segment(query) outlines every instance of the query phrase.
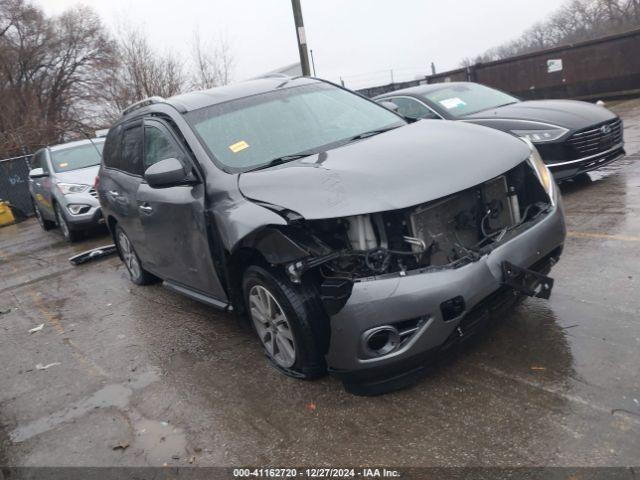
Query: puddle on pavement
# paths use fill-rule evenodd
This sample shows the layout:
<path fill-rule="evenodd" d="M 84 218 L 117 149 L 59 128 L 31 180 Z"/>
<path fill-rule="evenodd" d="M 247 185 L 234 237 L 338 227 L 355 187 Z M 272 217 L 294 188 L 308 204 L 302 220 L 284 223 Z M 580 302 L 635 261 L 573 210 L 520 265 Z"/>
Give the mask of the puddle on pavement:
<path fill-rule="evenodd" d="M 142 418 L 134 422 L 135 436 L 132 445 L 133 449 L 140 449 L 144 451 L 144 456 L 148 464 L 155 465 L 178 463 L 185 460 L 187 440 L 183 430 L 166 422 L 162 422 Z"/>
<path fill-rule="evenodd" d="M 143 388 L 159 379 L 159 371 L 153 369 L 143 372 L 126 384 L 113 384 L 105 386 L 90 396 L 74 403 L 63 409 L 16 428 L 9 435 L 12 442 L 19 443 L 50 430 L 61 424 L 65 423 L 83 416 L 95 409 L 113 407 L 123 409 L 128 406 L 133 390 Z"/>

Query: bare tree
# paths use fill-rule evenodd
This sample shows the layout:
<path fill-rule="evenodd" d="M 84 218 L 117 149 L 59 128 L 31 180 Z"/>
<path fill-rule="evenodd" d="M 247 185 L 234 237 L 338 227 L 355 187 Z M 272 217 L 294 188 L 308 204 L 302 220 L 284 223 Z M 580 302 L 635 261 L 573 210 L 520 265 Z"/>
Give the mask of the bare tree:
<path fill-rule="evenodd" d="M 214 48 L 210 43 L 202 40 L 198 30 L 195 30 L 192 45 L 192 57 L 193 62 L 192 87 L 197 90 L 202 90 L 228 84 L 231 80 L 233 67 L 233 58 L 229 44 L 226 37 L 221 36 Z"/>
<path fill-rule="evenodd" d="M 202 89 L 230 83 L 233 67 L 233 59 L 227 39 L 222 36 L 213 47 L 195 35 L 193 64 L 189 65 L 171 52 L 159 52 L 152 47 L 143 31 L 125 27 L 116 39 L 111 37 L 94 11 L 85 7 L 73 8 L 58 16 L 49 17 L 27 0 L 0 0 L 0 97 L 2 101 L 0 112 L 0 158 L 33 150 L 43 145 L 65 140 L 77 132 L 109 125 L 130 103 L 155 95 L 168 97 L 184 92 L 187 88 Z"/>
<path fill-rule="evenodd" d="M 461 62 L 461 66 L 468 66 L 470 61 L 476 63 L 500 59 L 565 44 L 587 40 L 640 27 L 640 0 L 570 0 L 562 6 L 545 21 L 537 23 L 523 33 L 520 38 L 488 50 L 473 60 L 466 58 Z"/>
<path fill-rule="evenodd" d="M 106 117 L 112 119 L 118 116 L 122 110 L 132 103 L 153 96 L 169 97 L 183 92 L 188 84 L 184 63 L 171 52 L 161 54 L 153 49 L 142 31 L 126 26 L 120 34 L 117 47 L 118 65 L 110 79 L 105 86 L 104 95 Z"/>
<path fill-rule="evenodd" d="M 16 153 L 63 139 L 73 125 L 85 118 L 101 87 L 101 80 L 113 64 L 113 45 L 99 19 L 92 10 L 83 7 L 72 9 L 57 17 L 47 18 L 41 10 L 21 0 L 0 0 L 0 84 L 0 95 L 3 100 L 0 112 L 0 156 Z"/>

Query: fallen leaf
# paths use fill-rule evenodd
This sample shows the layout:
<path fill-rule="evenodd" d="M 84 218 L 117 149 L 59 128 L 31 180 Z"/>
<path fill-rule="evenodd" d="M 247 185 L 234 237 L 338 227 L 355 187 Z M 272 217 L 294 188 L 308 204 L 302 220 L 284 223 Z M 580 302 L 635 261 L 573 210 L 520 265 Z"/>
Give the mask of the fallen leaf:
<path fill-rule="evenodd" d="M 310 411 L 315 411 L 317 407 L 317 405 L 313 402 L 309 402 L 311 403 L 306 404 L 306 408 Z"/>
<path fill-rule="evenodd" d="M 191 456 L 188 461 L 188 463 L 193 464 L 195 462 L 196 458 L 195 456 Z"/>
<path fill-rule="evenodd" d="M 129 447 L 129 443 L 127 442 L 122 442 L 112 447 L 112 450 L 125 450 Z"/>

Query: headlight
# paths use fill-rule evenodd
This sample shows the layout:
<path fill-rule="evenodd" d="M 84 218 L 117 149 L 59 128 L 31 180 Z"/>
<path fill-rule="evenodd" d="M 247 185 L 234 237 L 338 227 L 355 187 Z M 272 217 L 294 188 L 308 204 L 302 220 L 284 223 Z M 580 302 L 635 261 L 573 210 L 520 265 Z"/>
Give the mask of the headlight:
<path fill-rule="evenodd" d="M 58 183 L 57 186 L 60 191 L 65 195 L 73 193 L 82 193 L 88 191 L 91 187 L 88 185 L 76 184 L 62 183 Z"/>
<path fill-rule="evenodd" d="M 531 153 L 529 158 L 529 162 L 533 168 L 540 182 L 550 199 L 552 204 L 555 204 L 554 195 L 554 191 L 555 185 L 552 174 L 549 169 L 543 161 L 540 155 L 532 142 L 525 138 L 522 140 L 530 146 Z"/>
<path fill-rule="evenodd" d="M 518 136 L 528 140 L 534 143 L 542 143 L 554 141 L 558 139 L 569 131 L 565 128 L 549 125 L 550 128 L 517 130 L 511 130 L 512 133 Z"/>

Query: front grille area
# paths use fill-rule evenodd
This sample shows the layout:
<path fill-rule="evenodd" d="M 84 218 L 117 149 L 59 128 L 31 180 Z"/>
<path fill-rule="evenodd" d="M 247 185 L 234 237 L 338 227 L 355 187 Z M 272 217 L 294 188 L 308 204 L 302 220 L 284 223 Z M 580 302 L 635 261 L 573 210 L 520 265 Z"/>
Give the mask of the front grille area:
<path fill-rule="evenodd" d="M 89 191 L 88 193 L 93 197 L 97 199 L 98 197 L 97 191 L 92 187 Z"/>
<path fill-rule="evenodd" d="M 526 161 L 506 173 L 475 186 L 444 198 L 416 207 L 407 212 L 408 238 L 414 240 L 410 247 L 416 252 L 423 252 L 420 258 L 421 266 L 450 266 L 469 258 L 469 252 L 489 249 L 503 241 L 507 241 L 522 232 L 522 225 L 537 218 L 548 210 L 550 200 L 533 170 Z M 404 247 L 392 245 L 392 249 L 397 250 Z"/>
<path fill-rule="evenodd" d="M 583 130 L 574 134 L 566 141 L 566 145 L 570 147 L 575 153 L 579 157 L 594 155 L 608 150 L 621 143 L 623 139 L 622 121 L 618 118 L 617 119 Z"/>

